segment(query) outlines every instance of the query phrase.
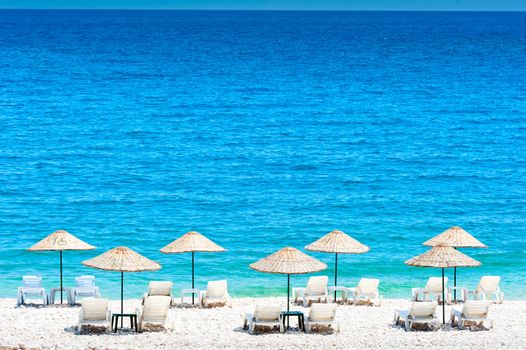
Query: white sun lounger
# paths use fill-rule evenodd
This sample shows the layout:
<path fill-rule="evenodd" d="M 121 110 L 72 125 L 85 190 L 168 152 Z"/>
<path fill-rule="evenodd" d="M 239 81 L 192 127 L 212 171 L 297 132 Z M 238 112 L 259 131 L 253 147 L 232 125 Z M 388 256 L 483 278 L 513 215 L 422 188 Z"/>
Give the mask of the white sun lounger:
<path fill-rule="evenodd" d="M 328 281 L 328 276 L 313 276 L 309 277 L 306 288 L 293 288 L 293 298 L 296 303 L 300 298 L 303 299 L 303 305 L 307 308 L 309 300 L 313 300 L 319 302 L 323 301 L 327 303 L 329 298 L 327 289 Z"/>
<path fill-rule="evenodd" d="M 458 325 L 458 329 L 462 329 L 465 321 L 472 321 L 484 324 L 484 322 L 489 321 L 489 328 L 493 328 L 493 320 L 488 319 L 488 315 L 490 307 L 492 303 L 491 301 L 479 300 L 468 300 L 462 305 L 454 306 L 451 313 L 451 324 L 453 325 L 456 319 Z"/>
<path fill-rule="evenodd" d="M 78 326 L 78 332 L 80 332 L 83 326 L 95 326 L 107 329 L 110 327 L 111 313 L 109 307 L 109 303 L 108 299 L 93 298 L 89 297 L 83 299 L 80 312 Z"/>
<path fill-rule="evenodd" d="M 214 304 L 218 304 L 229 305 L 230 299 L 228 292 L 227 284 L 227 280 L 220 280 L 216 281 L 209 281 L 207 285 L 207 291 L 201 291 L 199 296 L 200 306 L 206 308 Z"/>
<path fill-rule="evenodd" d="M 395 310 L 394 319 L 394 323 L 397 324 L 402 320 L 404 321 L 405 325 L 405 330 L 410 331 L 413 323 L 417 323 L 434 324 L 436 328 L 441 324 L 437 317 L 436 312 L 437 307 L 438 303 L 435 301 L 431 302 L 413 302 L 409 309 L 399 309 Z"/>
<path fill-rule="evenodd" d="M 172 299 L 173 298 L 172 291 L 173 287 L 173 283 L 169 281 L 153 281 L 149 282 L 148 292 L 144 293 L 142 301 L 142 304 L 144 304 L 145 299 L 150 296 L 168 296 Z M 173 299 L 171 304 L 172 306 L 173 304 Z"/>
<path fill-rule="evenodd" d="M 500 281 L 500 276 L 483 276 L 480 281 L 475 290 L 469 291 L 465 290 L 466 295 L 473 295 L 476 300 L 482 299 L 483 300 L 492 300 L 493 296 L 495 296 L 496 302 L 500 304 L 504 301 L 504 293 L 500 289 L 499 285 Z"/>
<path fill-rule="evenodd" d="M 339 322 L 335 321 L 336 312 L 338 304 L 329 304 L 313 303 L 310 309 L 309 314 L 305 321 L 305 330 L 310 333 L 312 330 L 312 326 L 315 325 L 330 326 L 336 332 L 340 332 L 340 326 Z"/>
<path fill-rule="evenodd" d="M 365 300 L 367 304 L 371 304 L 371 299 L 375 299 L 374 300 L 373 306 L 380 306 L 382 302 L 382 297 L 379 293 L 378 287 L 381 280 L 377 279 L 361 278 L 356 288 L 348 288 L 348 295 L 352 296 L 353 301 L 353 305 L 358 305 L 359 300 Z"/>
<path fill-rule="evenodd" d="M 170 313 L 169 312 L 171 305 L 173 299 L 169 296 L 155 296 L 149 296 L 144 299 L 144 303 L 142 308 L 137 308 L 138 331 L 142 331 L 146 324 L 155 324 L 163 326 L 166 329 L 173 327 L 169 318 Z"/>
<path fill-rule="evenodd" d="M 82 297 L 90 297 L 99 298 L 100 296 L 99 288 L 95 284 L 95 276 L 85 275 L 76 277 L 76 287 L 72 288 L 71 293 L 71 304 L 77 304 L 77 298 Z"/>
<path fill-rule="evenodd" d="M 273 327 L 278 326 L 281 333 L 285 332 L 284 331 L 284 326 L 282 322 L 281 316 L 281 312 L 282 308 L 281 305 L 257 305 L 253 314 L 249 313 L 246 314 L 244 320 L 243 329 L 248 329 L 249 334 L 253 334 L 255 326 L 262 326 Z"/>
<path fill-rule="evenodd" d="M 442 277 L 430 277 L 427 282 L 425 288 L 412 288 L 412 301 L 420 301 L 418 300 L 427 301 L 436 300 L 440 302 L 442 298 Z M 447 287 L 447 282 L 448 280 L 446 276 L 444 279 L 445 293 L 446 302 L 450 304 L 451 300 L 449 289 Z M 420 295 L 422 295 L 422 299 L 419 299 Z"/>
<path fill-rule="evenodd" d="M 45 290 L 42 286 L 42 277 L 40 276 L 26 275 L 28 276 L 23 276 L 22 281 L 23 285 L 20 287 L 18 287 L 17 294 L 17 305 L 27 304 L 30 299 L 35 298 L 34 300 L 41 299 L 43 305 L 48 305 L 48 298 Z"/>

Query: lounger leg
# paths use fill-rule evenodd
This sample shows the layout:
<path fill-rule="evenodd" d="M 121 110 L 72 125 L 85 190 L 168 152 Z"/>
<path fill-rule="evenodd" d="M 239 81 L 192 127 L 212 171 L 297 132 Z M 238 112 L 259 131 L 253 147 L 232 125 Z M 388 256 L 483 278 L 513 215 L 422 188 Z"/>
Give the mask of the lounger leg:
<path fill-rule="evenodd" d="M 410 331 L 412 324 L 407 318 L 405 321 L 405 329 L 406 331 Z"/>

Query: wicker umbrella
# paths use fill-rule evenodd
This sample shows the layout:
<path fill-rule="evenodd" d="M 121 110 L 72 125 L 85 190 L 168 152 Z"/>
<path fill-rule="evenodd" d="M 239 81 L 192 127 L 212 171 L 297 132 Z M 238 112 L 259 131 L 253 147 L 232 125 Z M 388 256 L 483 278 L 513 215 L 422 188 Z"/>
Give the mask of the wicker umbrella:
<path fill-rule="evenodd" d="M 440 243 L 443 243 L 452 247 L 457 248 L 486 248 L 488 247 L 478 240 L 459 226 L 454 226 L 427 241 L 422 244 L 429 246 L 434 246 Z M 457 269 L 455 266 L 454 271 L 454 287 L 458 286 L 457 285 Z M 456 287 L 454 290 L 454 301 L 456 301 Z"/>
<path fill-rule="evenodd" d="M 307 250 L 320 252 L 335 253 L 335 272 L 334 285 L 337 286 L 338 262 L 338 254 L 359 254 L 364 253 L 370 250 L 369 246 L 364 245 L 340 230 L 334 230 L 304 248 L 308 249 Z M 336 300 L 336 290 L 334 296 Z"/>
<path fill-rule="evenodd" d="M 167 254 L 191 252 L 192 254 L 192 289 L 194 289 L 195 283 L 195 270 L 194 266 L 195 256 L 195 252 L 222 252 L 226 250 L 200 233 L 195 231 L 190 231 L 161 249 L 160 251 Z M 194 294 L 192 294 L 192 305 L 194 302 Z"/>
<path fill-rule="evenodd" d="M 59 251 L 60 259 L 60 297 L 61 305 L 63 302 L 63 256 L 62 252 L 65 250 L 92 250 L 96 248 L 86 243 L 64 230 L 57 230 L 28 249 L 30 251 Z"/>
<path fill-rule="evenodd" d="M 312 257 L 292 247 L 286 247 L 254 263 L 250 264 L 250 268 L 260 272 L 280 274 L 287 274 L 287 311 L 289 311 L 290 289 L 290 274 L 304 274 L 311 273 L 323 270 L 327 268 L 327 265 Z"/>
<path fill-rule="evenodd" d="M 82 264 L 86 266 L 98 269 L 112 271 L 121 271 L 121 313 L 123 313 L 123 278 L 124 272 L 132 272 L 155 271 L 161 269 L 161 265 L 141 255 L 127 247 L 121 246 L 112 249 L 100 255 L 88 260 L 83 261 Z M 121 328 L 122 326 L 122 318 L 121 320 Z"/>
<path fill-rule="evenodd" d="M 452 247 L 441 243 L 439 243 L 428 251 L 420 255 L 406 261 L 405 264 L 412 266 L 429 267 L 442 269 L 442 292 L 443 314 L 443 324 L 445 324 L 445 296 L 444 269 L 454 267 L 462 267 L 460 266 L 469 267 L 480 266 L 481 263 L 460 252 Z"/>

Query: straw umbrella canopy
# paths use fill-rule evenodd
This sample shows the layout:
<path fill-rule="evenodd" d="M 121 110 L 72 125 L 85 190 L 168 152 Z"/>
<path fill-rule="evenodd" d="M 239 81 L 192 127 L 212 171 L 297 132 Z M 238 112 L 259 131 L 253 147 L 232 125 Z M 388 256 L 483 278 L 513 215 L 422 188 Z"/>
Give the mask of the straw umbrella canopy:
<path fill-rule="evenodd" d="M 335 272 L 334 285 L 337 286 L 338 262 L 338 254 L 358 254 L 365 253 L 371 249 L 350 236 L 339 230 L 334 230 L 304 248 L 308 250 L 329 253 L 335 253 Z M 336 297 L 336 291 L 335 293 L 335 299 Z"/>
<path fill-rule="evenodd" d="M 412 266 L 429 267 L 442 269 L 442 292 L 443 314 L 443 324 L 445 324 L 445 294 L 444 271 L 445 268 L 458 267 L 471 267 L 480 266 L 481 263 L 460 252 L 452 247 L 442 243 L 439 243 L 426 252 L 409 260 L 405 261 L 405 264 Z"/>
<path fill-rule="evenodd" d="M 194 231 L 190 231 L 159 250 L 163 253 L 170 254 L 192 252 L 192 289 L 194 289 L 195 283 L 195 252 L 222 252 L 226 250 L 198 232 Z M 194 294 L 192 294 L 192 305 L 194 302 Z"/>
<path fill-rule="evenodd" d="M 250 268 L 260 272 L 278 274 L 287 274 L 287 311 L 289 311 L 290 289 L 290 274 L 304 274 L 316 272 L 323 270 L 327 268 L 326 264 L 292 247 L 286 247 L 254 263 L 250 264 Z"/>
<path fill-rule="evenodd" d="M 440 243 L 448 245 L 455 248 L 487 248 L 487 246 L 485 245 L 459 226 L 454 226 L 425 242 L 423 244 L 427 246 L 435 246 Z M 457 270 L 455 266 L 454 271 L 454 287 L 458 286 L 457 285 Z M 456 302 L 456 287 L 454 290 L 454 299 Z"/>
<path fill-rule="evenodd" d="M 123 280 L 124 272 L 133 272 L 156 271 L 161 269 L 161 265 L 143 256 L 127 247 L 119 246 L 91 259 L 83 261 L 82 264 L 86 266 L 102 270 L 113 271 L 117 271 L 121 272 L 121 313 L 123 313 Z M 122 326 L 122 318 L 121 320 L 121 328 Z"/>
<path fill-rule="evenodd" d="M 63 302 L 63 256 L 62 252 L 65 250 L 92 250 L 96 248 L 81 240 L 64 230 L 57 230 L 28 249 L 30 251 L 59 251 L 60 259 L 60 287 L 61 305 Z"/>

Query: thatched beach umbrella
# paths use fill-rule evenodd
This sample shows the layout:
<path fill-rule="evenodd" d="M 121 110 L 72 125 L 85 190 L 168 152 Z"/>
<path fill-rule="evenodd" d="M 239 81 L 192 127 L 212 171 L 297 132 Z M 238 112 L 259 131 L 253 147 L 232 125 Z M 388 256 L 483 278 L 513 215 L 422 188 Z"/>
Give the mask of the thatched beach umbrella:
<path fill-rule="evenodd" d="M 132 272 L 155 271 L 161 269 L 161 265 L 141 255 L 127 247 L 121 246 L 112 249 L 96 257 L 82 262 L 86 266 L 102 270 L 115 271 L 121 272 L 121 313 L 123 313 L 123 280 L 124 272 Z M 121 328 L 122 326 L 122 318 L 121 320 Z"/>
<path fill-rule="evenodd" d="M 444 271 L 445 268 L 458 267 L 470 267 L 479 266 L 482 264 L 450 246 L 440 243 L 424 253 L 406 261 L 405 264 L 412 266 L 429 267 L 442 269 L 442 292 L 443 314 L 443 323 L 445 326 L 445 294 Z"/>
<path fill-rule="evenodd" d="M 441 243 L 448 245 L 454 248 L 486 248 L 488 247 L 478 240 L 459 226 L 454 226 L 422 244 L 429 246 L 435 246 Z M 454 271 L 454 287 L 458 286 L 457 285 L 457 269 L 455 266 Z M 456 288 L 454 291 L 454 299 L 456 302 Z"/>
<path fill-rule="evenodd" d="M 326 269 L 327 265 L 312 257 L 292 247 L 286 247 L 254 263 L 250 264 L 250 268 L 260 272 L 279 274 L 286 274 L 288 278 L 287 281 L 287 311 L 289 311 L 290 289 L 290 274 L 304 274 L 316 272 Z"/>
<path fill-rule="evenodd" d="M 62 252 L 65 250 L 93 250 L 95 247 L 86 243 L 64 230 L 57 230 L 28 249 L 30 251 L 59 251 L 60 255 L 60 297 L 61 305 L 63 302 L 63 256 Z"/>
<path fill-rule="evenodd" d="M 198 232 L 194 231 L 190 231 L 164 247 L 160 251 L 163 253 L 169 254 L 191 252 L 192 254 L 192 289 L 194 289 L 195 283 L 195 252 L 222 252 L 226 250 Z M 194 294 L 192 294 L 192 305 L 194 302 Z"/>
<path fill-rule="evenodd" d="M 334 230 L 329 233 L 318 240 L 305 247 L 307 250 L 320 252 L 335 253 L 335 272 L 334 285 L 337 286 L 338 262 L 338 254 L 359 254 L 364 253 L 370 250 L 370 248 L 351 237 L 340 230 Z M 335 294 L 335 300 L 336 298 L 336 291 Z"/>

